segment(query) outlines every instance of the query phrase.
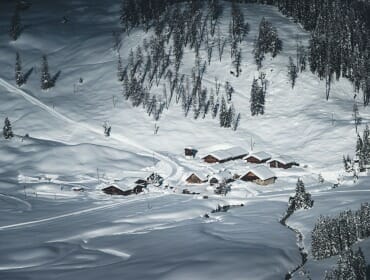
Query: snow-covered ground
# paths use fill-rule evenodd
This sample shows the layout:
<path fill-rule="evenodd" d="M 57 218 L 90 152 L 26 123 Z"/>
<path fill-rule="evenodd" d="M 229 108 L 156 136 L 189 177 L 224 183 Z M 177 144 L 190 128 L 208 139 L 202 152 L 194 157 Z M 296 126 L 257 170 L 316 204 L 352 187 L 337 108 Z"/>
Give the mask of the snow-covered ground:
<path fill-rule="evenodd" d="M 302 232 L 309 259 L 304 269 L 310 272 L 312 279 L 322 279 L 325 270 L 335 263 L 335 258 L 319 262 L 312 260 L 310 253 L 310 233 L 319 214 L 334 215 L 345 209 L 359 209 L 361 202 L 370 201 L 369 178 L 363 175 L 355 184 L 349 176 L 338 189 L 332 190 L 332 186 L 343 173 L 342 155 L 354 152 L 356 137 L 352 114 L 353 96 L 351 84 L 344 80 L 334 83 L 329 101 L 325 101 L 325 83 L 307 71 L 299 75 L 296 86 L 292 91 L 287 75 L 288 56 L 294 56 L 297 34 L 306 44 L 309 35 L 273 7 L 260 5 L 240 5 L 252 30 L 242 44 L 242 72 L 239 79 L 231 75 L 230 46 L 226 46 L 222 63 L 215 57 L 206 72 L 204 81 L 209 88 L 214 87 L 215 77 L 224 84 L 228 80 L 236 90 L 233 98 L 236 111 L 241 113 L 241 122 L 238 131 L 220 128 L 216 117 L 194 120 L 191 116 L 185 118 L 179 105 L 173 105 L 156 123 L 142 108 L 135 108 L 121 96 L 122 88 L 116 77 L 117 55 L 113 48 L 112 32 L 119 29 L 119 1 L 53 1 L 33 0 L 31 8 L 20 15 L 26 28 L 16 42 L 10 42 L 7 32 L 13 9 L 12 1 L 2 2 L 0 14 L 0 121 L 9 116 L 16 136 L 11 141 L 0 138 L 0 279 L 9 279 L 154 279 L 282 279 L 301 262 L 295 234 L 279 222 L 287 207 L 288 198 L 294 191 L 297 178 L 302 177 L 315 202 L 313 209 L 296 212 L 286 223 Z M 213 147 L 240 146 L 248 150 L 252 140 L 256 151 L 266 151 L 274 156 L 291 155 L 301 166 L 286 170 L 274 170 L 278 178 L 274 185 L 263 186 L 237 181 L 232 184 L 232 191 L 225 196 L 213 195 L 213 188 L 206 184 L 197 186 L 186 184 L 184 179 L 194 171 L 208 174 L 225 169 L 241 174 L 249 168 L 242 160 L 213 165 L 204 164 L 199 157 L 190 160 L 184 157 L 183 149 L 191 144 L 203 155 Z M 249 100 L 252 79 L 258 75 L 252 53 L 259 22 L 264 15 L 276 27 L 283 42 L 283 52 L 273 59 L 268 56 L 263 63 L 268 82 L 265 116 L 250 117 Z M 101 192 L 101 185 L 116 182 L 132 186 L 137 179 L 146 177 L 154 171 L 162 175 L 170 188 L 150 188 L 143 193 L 127 197 L 108 196 Z M 51 73 L 62 71 L 55 87 L 47 91 L 40 91 L 40 66 L 42 54 L 47 54 Z M 125 64 L 129 51 L 151 35 L 135 29 L 130 35 L 123 35 L 121 55 Z M 14 80 L 15 51 L 20 53 L 25 71 L 34 68 L 26 85 L 17 89 Z M 189 75 L 195 60 L 193 52 L 187 49 L 180 72 Z M 245 205 L 212 215 L 208 219 L 203 216 L 221 205 Z M 224 3 L 225 8 L 221 29 L 227 34 L 231 5 Z M 102 125 L 106 120 L 112 125 L 112 136 L 104 137 Z M 360 244 L 370 263 L 370 242 L 365 241 Z M 359 108 L 365 124 L 370 116 L 367 108 Z M 182 195 L 181 191 L 186 188 L 200 195 Z M 322 184 L 317 181 L 320 172 L 326 181 Z M 159 126 L 158 135 L 153 135 L 155 123 Z M 63 16 L 70 18 L 67 24 L 61 24 Z M 81 76 L 84 81 L 81 85 L 77 82 Z"/>

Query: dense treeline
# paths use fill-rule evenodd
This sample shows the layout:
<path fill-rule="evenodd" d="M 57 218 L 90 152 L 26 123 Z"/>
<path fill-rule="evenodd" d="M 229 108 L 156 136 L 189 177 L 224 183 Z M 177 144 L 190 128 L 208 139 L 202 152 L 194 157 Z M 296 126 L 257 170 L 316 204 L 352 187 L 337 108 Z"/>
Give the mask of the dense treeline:
<path fill-rule="evenodd" d="M 365 257 L 360 247 L 355 253 L 350 249 L 340 254 L 340 255 L 337 261 L 337 266 L 331 270 L 326 272 L 324 280 L 342 280 L 346 279 L 361 280 L 367 280 L 367 267 Z"/>
<path fill-rule="evenodd" d="M 363 104 L 368 105 L 370 101 L 370 4 L 362 1 L 350 0 L 276 0 L 274 2 L 285 15 L 293 17 L 297 21 L 301 23 L 305 29 L 311 32 L 311 37 L 308 57 L 310 64 L 310 70 L 315 73 L 322 79 L 326 79 L 326 98 L 329 98 L 331 84 L 334 78 L 338 80 L 341 76 L 347 78 L 353 83 L 356 92 L 363 91 Z"/>
<path fill-rule="evenodd" d="M 368 126 L 367 124 L 363 134 L 362 138 L 359 133 L 357 136 L 356 151 L 356 156 L 358 160 L 360 171 L 362 171 L 367 167 L 369 166 L 370 162 L 370 131 Z M 350 161 L 346 159 L 346 162 L 350 163 Z"/>
<path fill-rule="evenodd" d="M 292 17 L 311 33 L 311 37 L 308 58 L 310 65 L 310 70 L 326 81 L 326 98 L 328 99 L 330 95 L 331 84 L 333 80 L 342 77 L 348 78 L 353 84 L 356 92 L 363 91 L 363 104 L 368 105 L 370 101 L 370 2 L 351 0 L 242 0 L 232 1 L 234 6 L 238 2 L 271 4 L 277 6 L 283 14 Z M 166 0 L 138 1 L 129 0 L 123 2 L 121 19 L 126 30 L 141 24 L 147 28 L 160 25 L 163 15 L 167 13 L 169 6 L 175 3 L 184 2 L 189 3 L 191 16 L 198 11 L 207 3 L 216 18 L 222 13 L 222 9 L 217 0 L 193 1 Z M 238 66 L 238 50 L 235 46 L 237 41 L 235 39 L 233 48 L 237 55 L 235 65 Z M 257 62 L 261 60 L 257 52 L 256 57 Z M 237 68 L 237 76 L 240 68 Z M 239 18 L 235 17 L 234 21 Z"/>
<path fill-rule="evenodd" d="M 157 13 L 144 14 L 143 1 L 124 1 L 121 20 L 123 28 L 128 31 L 136 26 L 143 26 L 154 29 L 154 33 L 149 40 L 144 40 L 142 45 L 131 51 L 125 68 L 123 64 L 119 52 L 119 48 L 115 48 L 118 52 L 117 76 L 119 81 L 123 83 L 123 94 L 126 99 L 131 101 L 133 107 L 142 106 L 149 115 L 153 115 L 155 120 L 159 120 L 162 113 L 174 103 L 181 105 L 185 116 L 192 112 L 194 119 L 203 118 L 209 115 L 213 118 L 219 117 L 220 127 L 227 127 L 236 130 L 240 121 L 240 114 L 236 113 L 232 100 L 234 90 L 230 83 L 226 82 L 222 87 L 220 82 L 216 80 L 213 87 L 208 87 L 204 85 L 203 77 L 216 52 L 218 52 L 217 58 L 221 61 L 226 44 L 238 46 L 249 31 L 249 26 L 238 9 L 234 7 L 232 11 L 233 15 L 229 30 L 229 36 L 223 36 L 220 31 L 219 19 L 224 11 L 218 0 L 212 0 L 204 4 L 197 1 L 185 3 L 181 5 L 169 6 L 174 1 L 166 1 L 160 4 L 154 1 L 151 9 L 156 9 L 165 5 L 165 10 L 160 13 L 160 17 L 151 17 Z M 180 72 L 185 48 L 189 48 L 195 52 L 195 64 L 190 74 L 185 74 Z M 241 61 L 240 49 L 237 47 L 233 57 L 237 75 L 239 74 Z M 205 50 L 206 56 L 200 56 L 200 49 Z M 131 18 L 132 13 L 139 15 Z M 133 10 L 127 10 L 131 5 Z"/>
<path fill-rule="evenodd" d="M 339 216 L 334 218 L 321 216 L 318 220 L 312 232 L 312 253 L 315 259 L 322 259 L 337 255 L 349 249 L 356 241 L 361 240 L 370 236 L 370 207 L 368 203 L 362 204 L 360 209 L 354 212 L 350 210 L 345 211 L 340 213 Z"/>

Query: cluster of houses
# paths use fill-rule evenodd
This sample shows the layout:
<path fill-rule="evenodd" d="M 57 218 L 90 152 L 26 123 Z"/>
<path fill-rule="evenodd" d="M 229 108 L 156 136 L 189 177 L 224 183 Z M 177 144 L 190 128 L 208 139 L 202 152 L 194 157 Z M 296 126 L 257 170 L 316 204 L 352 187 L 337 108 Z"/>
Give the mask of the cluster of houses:
<path fill-rule="evenodd" d="M 273 184 L 277 178 L 271 168 L 280 168 L 287 169 L 299 165 L 291 157 L 287 156 L 272 157 L 270 154 L 262 151 L 249 153 L 248 151 L 240 147 L 233 147 L 225 149 L 217 150 L 200 157 L 205 163 L 224 163 L 230 161 L 242 159 L 247 163 L 253 164 L 247 169 L 245 173 L 241 175 L 235 174 L 234 175 L 227 171 L 223 171 L 210 176 L 198 174 L 197 172 L 192 173 L 189 177 L 186 178 L 186 182 L 190 184 L 200 184 L 208 182 L 212 185 L 218 184 L 222 182 L 228 183 L 234 180 L 239 179 L 243 181 L 252 182 L 261 185 L 266 185 Z M 185 154 L 187 157 L 187 152 L 185 148 Z"/>

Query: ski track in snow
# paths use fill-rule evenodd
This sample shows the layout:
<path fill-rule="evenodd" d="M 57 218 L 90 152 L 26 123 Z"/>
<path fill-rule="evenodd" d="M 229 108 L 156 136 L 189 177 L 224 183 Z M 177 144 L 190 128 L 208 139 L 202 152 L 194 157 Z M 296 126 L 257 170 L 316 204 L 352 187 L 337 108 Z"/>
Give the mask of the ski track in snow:
<path fill-rule="evenodd" d="M 0 231 L 15 229 L 21 228 L 23 227 L 32 226 L 40 224 L 47 222 L 51 222 L 57 220 L 59 220 L 64 218 L 86 214 L 98 211 L 103 210 L 114 208 L 125 204 L 128 204 L 139 201 L 146 201 L 147 197 L 140 197 L 140 198 L 121 201 L 113 204 L 108 204 L 91 208 L 86 209 L 69 213 L 59 215 L 51 217 L 39 219 L 31 221 L 18 223 L 9 225 L 1 226 L 0 227 Z"/>
<path fill-rule="evenodd" d="M 0 197 L 3 197 L 9 199 L 14 200 L 26 206 L 28 211 L 30 211 L 32 209 L 32 205 L 28 202 L 24 200 L 17 197 L 6 194 L 4 194 L 0 193 Z"/>
<path fill-rule="evenodd" d="M 95 127 L 87 124 L 82 124 L 69 118 L 62 114 L 56 111 L 38 99 L 32 96 L 23 90 L 16 87 L 6 81 L 2 78 L 0 78 L 0 85 L 9 91 L 21 96 L 29 102 L 38 107 L 44 110 L 52 115 L 56 118 L 65 122 L 78 126 L 95 134 L 102 135 L 101 129 Z M 169 173 L 165 175 L 166 179 L 170 179 L 174 181 L 179 180 L 182 175 L 182 169 L 172 160 L 168 157 L 142 146 L 127 138 L 121 135 L 111 135 L 110 138 L 124 144 L 129 145 L 147 153 L 156 157 L 167 165 L 164 169 Z"/>

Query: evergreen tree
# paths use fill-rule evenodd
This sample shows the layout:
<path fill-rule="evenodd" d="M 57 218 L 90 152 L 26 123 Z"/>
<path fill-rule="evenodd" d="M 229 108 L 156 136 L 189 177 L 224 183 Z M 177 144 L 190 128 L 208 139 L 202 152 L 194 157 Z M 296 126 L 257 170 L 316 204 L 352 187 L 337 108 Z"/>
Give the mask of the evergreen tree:
<path fill-rule="evenodd" d="M 25 82 L 25 78 L 22 69 L 21 61 L 19 53 L 17 51 L 16 56 L 15 73 L 15 77 L 16 85 L 18 86 L 22 86 Z"/>
<path fill-rule="evenodd" d="M 221 127 L 225 127 L 227 123 L 227 113 L 228 113 L 225 99 L 223 96 L 221 100 L 221 105 L 219 115 L 220 125 Z"/>
<path fill-rule="evenodd" d="M 122 64 L 122 60 L 120 55 L 120 53 L 118 57 L 117 70 L 117 75 L 118 81 L 122 82 L 124 78 L 124 72 Z"/>
<path fill-rule="evenodd" d="M 14 135 L 13 133 L 11 124 L 8 118 L 9 117 L 6 117 L 4 123 L 3 131 L 3 135 L 5 139 L 9 139 L 13 137 Z"/>
<path fill-rule="evenodd" d="M 51 77 L 49 71 L 48 63 L 46 54 L 42 56 L 41 75 L 41 89 L 45 90 L 51 88 L 53 85 Z"/>
<path fill-rule="evenodd" d="M 298 179 L 296 186 L 296 192 L 294 196 L 289 198 L 289 208 L 288 206 L 289 211 L 294 211 L 300 209 L 305 209 L 312 208 L 314 202 L 311 197 L 311 196 L 312 195 L 307 192 L 306 192 L 304 184 L 302 180 Z"/>
<path fill-rule="evenodd" d="M 9 32 L 9 35 L 12 40 L 15 41 L 19 38 L 20 34 L 21 34 L 22 28 L 20 20 L 20 16 L 19 9 L 16 8 L 11 20 L 11 24 Z"/>
<path fill-rule="evenodd" d="M 237 49 L 239 50 L 235 52 L 237 53 L 235 54 L 233 62 L 232 62 L 235 68 L 236 77 L 239 77 L 241 70 L 241 60 L 242 58 L 241 53 L 241 49 Z"/>
<path fill-rule="evenodd" d="M 332 270 L 326 273 L 324 280 L 366 280 L 366 264 L 364 256 L 360 247 L 357 252 L 353 253 L 352 249 L 348 249 L 348 250 L 341 253 L 337 261 L 337 266 Z"/>
<path fill-rule="evenodd" d="M 291 81 L 292 88 L 294 88 L 296 81 L 296 80 L 298 76 L 297 72 L 297 68 L 293 61 L 292 57 L 289 57 L 288 73 L 290 81 Z"/>
<path fill-rule="evenodd" d="M 275 57 L 282 49 L 282 42 L 279 38 L 276 28 L 269 22 L 263 17 L 259 26 L 259 34 L 255 44 L 254 54 L 256 63 L 259 69 L 261 66 L 264 58 L 264 54 L 271 53 L 272 57 Z"/>
<path fill-rule="evenodd" d="M 233 123 L 233 129 L 235 132 L 238 128 L 240 122 L 241 116 L 241 115 L 242 114 L 238 113 Z"/>
<path fill-rule="evenodd" d="M 231 85 L 230 82 L 226 81 L 225 86 L 225 92 L 227 97 L 227 101 L 230 102 L 231 102 L 233 93 L 234 93 L 234 89 Z"/>
<path fill-rule="evenodd" d="M 252 84 L 251 93 L 250 103 L 251 105 L 250 109 L 251 111 L 251 115 L 253 116 L 261 114 L 262 115 L 264 114 L 264 110 L 265 96 L 264 91 L 262 86 L 260 86 L 257 79 L 254 79 Z"/>

